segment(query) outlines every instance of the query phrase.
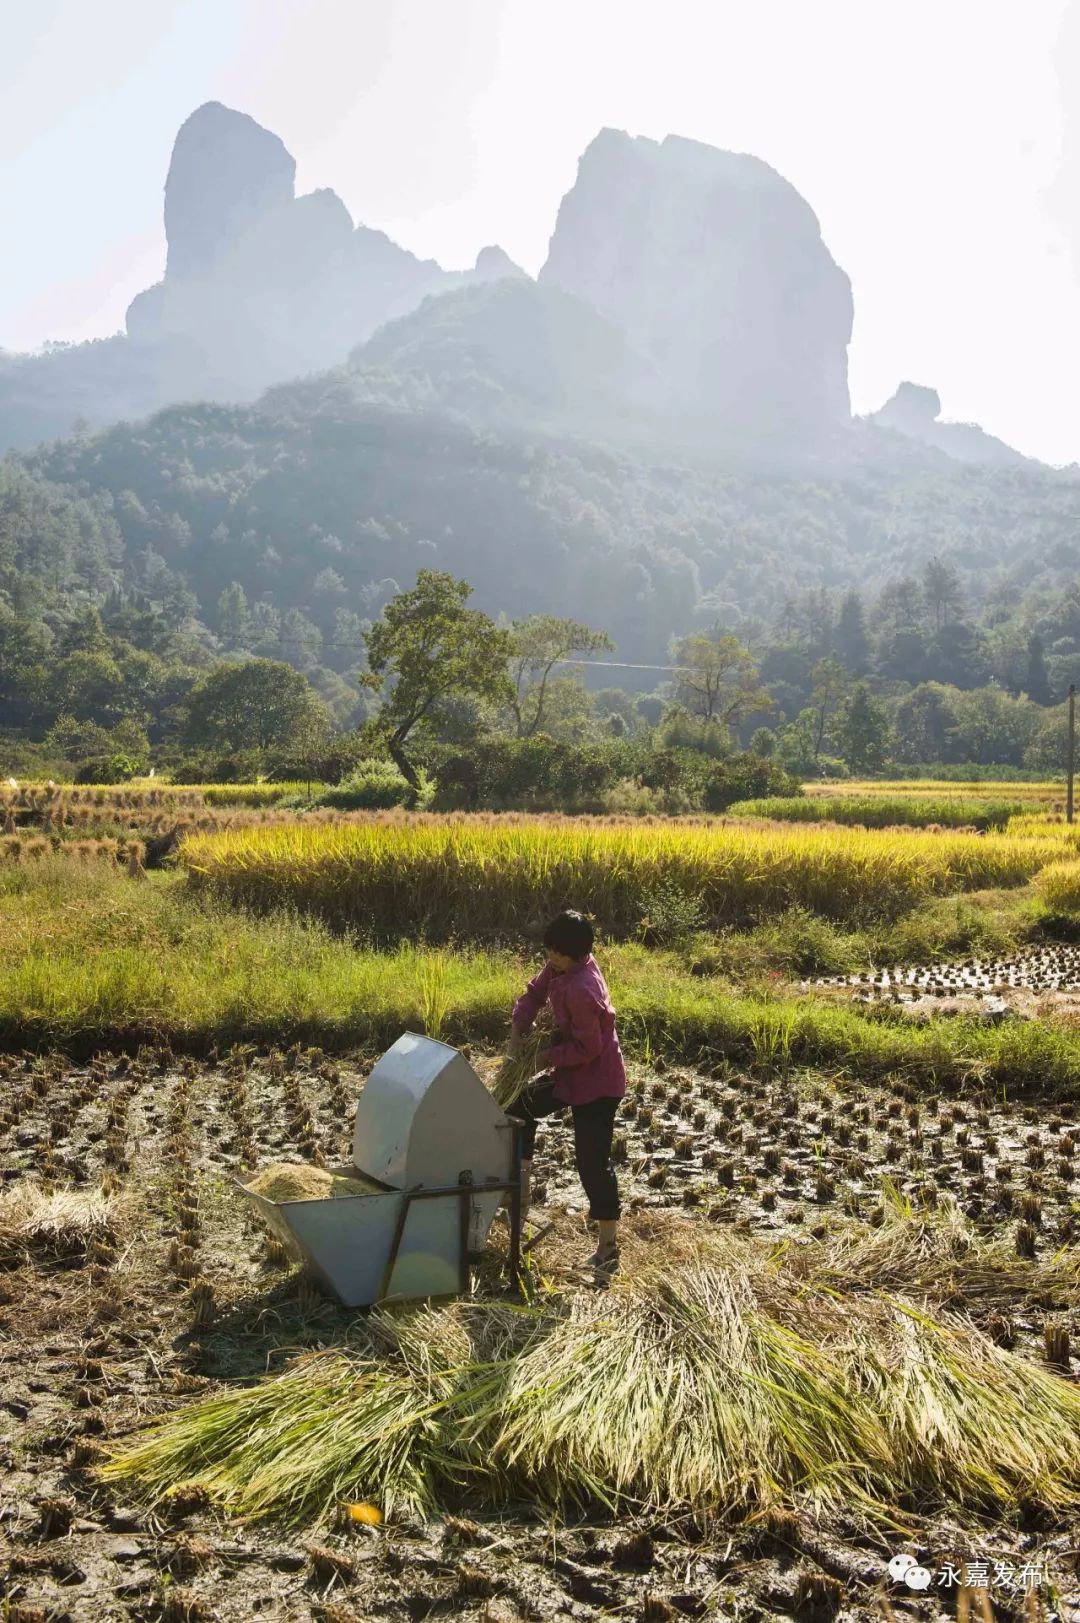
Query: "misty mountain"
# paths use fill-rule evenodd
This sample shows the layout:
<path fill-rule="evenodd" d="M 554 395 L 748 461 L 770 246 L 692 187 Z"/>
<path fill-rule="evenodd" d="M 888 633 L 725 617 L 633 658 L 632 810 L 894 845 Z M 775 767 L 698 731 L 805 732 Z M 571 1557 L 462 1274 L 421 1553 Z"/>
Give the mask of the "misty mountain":
<path fill-rule="evenodd" d="M 397 246 L 384 233 L 354 224 L 341 200 L 329 188 L 295 197 L 295 162 L 279 138 L 245 115 L 213 102 L 196 109 L 178 131 L 165 184 L 164 213 L 168 252 L 164 278 L 130 302 L 125 335 L 90 344 L 55 346 L 42 356 L 0 355 L 0 446 L 29 446 L 70 431 L 77 417 L 94 426 L 143 415 L 178 400 L 250 401 L 271 383 L 333 366 L 385 322 L 408 312 L 430 293 L 522 274 L 498 247 L 484 248 L 471 271 L 452 273 Z"/>
<path fill-rule="evenodd" d="M 885 405 L 867 419 L 871 423 L 895 430 L 914 440 L 939 450 L 958 461 L 990 467 L 1036 469 L 1042 465 L 1027 457 L 975 424 L 940 421 L 941 402 L 936 390 L 904 381 Z"/>
<path fill-rule="evenodd" d="M 125 335 L 30 356 L 0 355 L 0 445 L 30 446 L 71 431 L 78 418 L 95 428 L 182 401 L 251 402 L 269 386 L 344 366 L 358 400 L 409 410 L 439 410 L 507 432 L 544 430 L 676 455 L 684 448 L 767 465 L 842 469 L 869 462 L 932 468 L 944 458 L 992 461 L 975 428 L 932 422 L 923 410 L 885 408 L 866 424 L 852 424 L 846 376 L 853 309 L 850 282 L 828 252 L 812 209 L 791 185 L 761 160 L 672 136 L 658 142 L 606 128 L 589 144 L 555 223 L 548 258 L 535 284 L 496 247 L 484 248 L 471 271 L 450 273 L 353 220 L 332 190 L 295 196 L 295 161 L 279 138 L 244 114 L 211 102 L 193 112 L 178 132 L 165 182 L 164 213 L 168 250 L 164 278 L 130 302 Z"/>
<path fill-rule="evenodd" d="M 804 199 L 765 163 L 672 137 L 657 143 L 606 130 L 589 147 L 559 212 L 547 261 L 536 281 L 488 248 L 470 273 L 450 274 L 353 221 L 331 191 L 295 197 L 294 162 L 279 139 L 243 115 L 209 103 L 179 132 L 164 191 L 169 255 L 163 280 L 131 302 L 127 335 L 31 357 L 0 356 L 0 428 L 24 444 L 67 430 L 78 415 L 91 427 L 0 464 L 0 603 L 47 629 L 108 593 L 135 593 L 173 634 L 215 651 L 222 593 L 249 605 L 269 648 L 305 668 L 353 668 L 363 621 L 426 566 L 466 578 L 490 613 L 569 613 L 611 633 L 622 660 L 663 664 L 671 636 L 720 621 L 733 628 L 775 616 L 793 592 L 856 586 L 869 592 L 937 557 L 956 568 L 970 609 L 1054 592 L 1080 570 L 1080 479 L 1033 464 L 972 425 L 940 423 L 937 396 L 908 384 L 872 419 L 851 419 L 847 383 L 852 293 Z"/>

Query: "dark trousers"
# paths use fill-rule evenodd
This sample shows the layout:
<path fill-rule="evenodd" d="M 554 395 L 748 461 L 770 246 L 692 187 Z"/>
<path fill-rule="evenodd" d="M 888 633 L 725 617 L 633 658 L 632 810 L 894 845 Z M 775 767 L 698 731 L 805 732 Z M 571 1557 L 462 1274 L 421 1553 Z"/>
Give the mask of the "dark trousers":
<path fill-rule="evenodd" d="M 555 1097 L 551 1075 L 543 1075 L 534 1080 L 512 1105 L 512 1113 L 525 1121 L 520 1141 L 522 1159 L 531 1161 L 533 1157 L 537 1123 L 539 1119 L 571 1109 L 574 1127 L 576 1168 L 590 1203 L 589 1219 L 595 1221 L 615 1221 L 620 1215 L 618 1187 L 611 1156 L 614 1121 L 619 1100 L 612 1097 L 599 1098 L 584 1104 L 572 1106 Z"/>

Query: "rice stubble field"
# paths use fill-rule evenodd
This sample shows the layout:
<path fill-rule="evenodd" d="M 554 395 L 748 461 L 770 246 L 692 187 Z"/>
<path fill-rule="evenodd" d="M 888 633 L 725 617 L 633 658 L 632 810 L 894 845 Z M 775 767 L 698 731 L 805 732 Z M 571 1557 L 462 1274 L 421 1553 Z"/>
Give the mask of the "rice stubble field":
<path fill-rule="evenodd" d="M 682 1037 L 649 1013 L 622 1022 L 632 1078 L 615 1145 L 626 1207 L 623 1275 L 606 1294 L 584 1289 L 573 1265 L 590 1247 L 565 1124 L 541 1129 L 535 1220 L 554 1225 L 536 1247 L 524 1310 L 502 1296 L 500 1225 L 470 1303 L 352 1315 L 324 1298 L 268 1237 L 231 1182 L 272 1161 L 342 1162 L 362 1081 L 393 1022 L 393 1003 L 364 1037 L 319 1045 L 201 1034 L 192 1053 L 168 1034 L 119 1042 L 115 985 L 79 1014 L 81 1057 L 48 1039 L 55 1020 L 25 1007 L 16 1029 L 36 1043 L 0 1056 L 0 1387 L 4 1604 L 11 1618 L 476 1618 L 797 1618 L 986 1615 L 979 1592 L 919 1594 L 888 1581 L 889 1552 L 908 1549 L 935 1570 L 988 1556 L 1013 1569 L 1041 1563 L 1039 1593 L 993 1588 L 993 1617 L 1063 1617 L 1079 1606 L 1080 1461 L 1068 1453 L 1080 1425 L 1075 1084 L 1070 1062 L 1034 1075 L 1020 1054 L 1071 1053 L 1068 1026 L 1018 1013 L 1001 1023 L 935 1016 L 924 1032 L 899 1013 L 826 1003 L 841 988 L 760 987 L 677 974 L 677 955 L 627 945 L 608 952 L 630 995 L 635 976 L 669 977 L 673 999 L 699 997 Z M 123 873 L 87 882 L 83 913 L 99 912 L 115 942 L 153 925 L 163 968 L 191 929 L 270 931 L 279 951 L 377 953 L 349 935 L 335 948 L 296 912 L 227 925 L 228 901 L 164 872 L 126 893 Z M 521 937 L 529 886 L 585 880 L 631 936 L 633 844 L 617 825 L 605 854 L 590 826 L 553 877 L 550 821 L 505 838 L 496 823 L 487 886 L 499 913 L 492 937 Z M 993 851 L 994 836 L 918 833 L 903 840 L 943 842 L 879 890 L 882 913 L 909 919 L 988 878 L 1040 901 L 1038 874 L 1063 856 L 1060 837 L 1014 833 L 1008 857 Z M 403 1022 L 455 1033 L 491 1086 L 501 1071 L 494 1012 L 468 1000 L 456 961 L 482 917 L 468 913 L 450 944 L 418 953 L 409 978 L 390 970 Z M 741 929 L 758 930 L 783 893 L 834 927 L 797 883 L 821 858 L 793 857 L 780 827 L 728 869 Z M 668 830 L 641 830 L 638 914 L 661 878 L 701 876 L 708 849 L 691 825 L 681 860 Z M 30 905 L 42 868 L 0 896 L 25 951 L 46 963 L 61 943 Z M 872 835 L 854 829 L 845 872 L 891 872 Z M 251 1453 L 256 1415 L 263 1431 L 297 1425 L 296 1470 L 281 1445 Z M 467 892 L 478 859 L 462 834 L 449 899 Z M 805 1031 L 834 1019 L 831 1058 L 806 1059 Z M 842 1033 L 895 1044 L 893 1060 L 866 1063 Z M 714 863 L 705 932 L 723 918 Z M 190 872 L 207 856 L 194 837 L 180 851 Z M 875 911 L 844 903 L 845 926 Z"/>

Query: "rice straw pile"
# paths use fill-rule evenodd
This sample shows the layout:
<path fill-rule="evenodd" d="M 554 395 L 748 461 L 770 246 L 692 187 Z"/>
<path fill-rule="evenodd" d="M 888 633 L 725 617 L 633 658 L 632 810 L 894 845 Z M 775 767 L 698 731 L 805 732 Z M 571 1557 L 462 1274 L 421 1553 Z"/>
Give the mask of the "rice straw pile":
<path fill-rule="evenodd" d="M 48 1260 L 77 1258 L 85 1255 L 93 1241 L 112 1241 L 114 1201 L 100 1190 L 77 1190 L 70 1188 L 47 1191 L 32 1180 L 25 1180 L 0 1195 L 0 1261 L 14 1263 L 36 1256 Z"/>
<path fill-rule="evenodd" d="M 830 1248 L 774 1248 L 755 1240 L 672 1220 L 654 1225 L 651 1245 L 628 1234 L 622 1274 L 608 1292 L 547 1293 L 531 1308 L 466 1299 L 447 1306 L 388 1309 L 371 1315 L 360 1351 L 331 1350 L 301 1360 L 279 1378 L 180 1411 L 138 1436 L 103 1469 L 107 1479 L 131 1479 L 156 1500 L 181 1481 L 198 1483 L 236 1514 L 318 1522 L 343 1501 L 372 1500 L 386 1513 L 436 1514 L 449 1503 L 500 1504 L 511 1498 L 565 1511 L 600 1505 L 664 1514 L 683 1509 L 738 1518 L 766 1506 L 861 1513 L 865 1523 L 895 1524 L 897 1502 L 910 1493 L 928 1513 L 938 1502 L 998 1513 L 1025 1496 L 1071 1511 L 1080 1507 L 1080 1390 L 1062 1377 L 1003 1350 L 961 1316 L 929 1310 L 923 1300 L 840 1285 Z"/>
<path fill-rule="evenodd" d="M 385 1187 L 354 1169 L 343 1175 L 308 1163 L 277 1163 L 264 1167 L 245 1185 L 249 1190 L 275 1202 L 317 1200 L 385 1192 Z"/>

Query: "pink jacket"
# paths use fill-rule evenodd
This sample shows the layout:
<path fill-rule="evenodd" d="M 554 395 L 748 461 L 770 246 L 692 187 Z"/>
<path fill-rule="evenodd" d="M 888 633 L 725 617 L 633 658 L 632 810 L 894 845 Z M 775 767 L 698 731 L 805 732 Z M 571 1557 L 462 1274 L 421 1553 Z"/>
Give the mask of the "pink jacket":
<path fill-rule="evenodd" d="M 615 1027 L 615 1013 L 604 978 L 591 953 L 571 970 L 559 974 L 547 963 L 514 1005 L 511 1022 L 516 1032 L 528 1031 L 545 1002 L 550 1002 L 562 1039 L 550 1048 L 555 1097 L 571 1105 L 584 1104 L 601 1097 L 623 1097 L 627 1087 L 624 1063 Z"/>

